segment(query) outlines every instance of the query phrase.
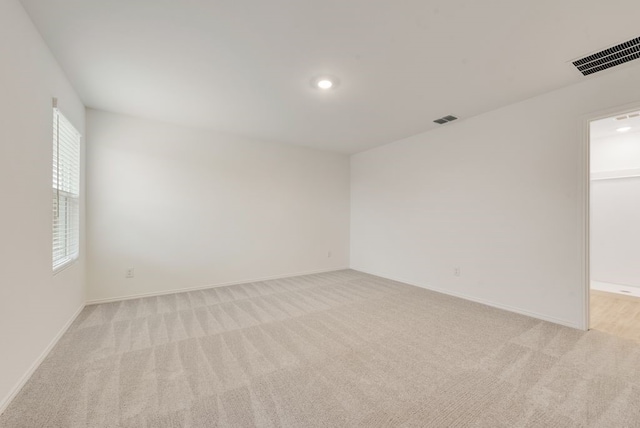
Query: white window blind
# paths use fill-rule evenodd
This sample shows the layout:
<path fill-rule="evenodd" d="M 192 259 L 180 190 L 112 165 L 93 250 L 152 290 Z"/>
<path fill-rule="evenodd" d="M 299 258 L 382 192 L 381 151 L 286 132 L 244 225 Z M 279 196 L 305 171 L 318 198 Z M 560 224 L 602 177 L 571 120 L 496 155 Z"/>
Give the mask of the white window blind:
<path fill-rule="evenodd" d="M 54 99 L 53 120 L 53 245 L 52 251 L 54 272 L 61 269 L 79 257 L 79 222 L 80 164 L 80 134 L 56 107 L 56 103 Z"/>

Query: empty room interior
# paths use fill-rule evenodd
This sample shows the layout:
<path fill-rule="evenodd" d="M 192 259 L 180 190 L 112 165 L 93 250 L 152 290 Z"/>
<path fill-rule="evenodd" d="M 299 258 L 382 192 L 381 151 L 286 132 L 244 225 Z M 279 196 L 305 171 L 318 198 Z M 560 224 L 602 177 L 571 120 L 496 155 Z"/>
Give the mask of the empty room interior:
<path fill-rule="evenodd" d="M 3 202 L 0 217 L 0 427 L 640 427 L 640 115 L 640 2 L 630 0 L 352 1 L 164 0 L 0 0 L 0 162 Z"/>
<path fill-rule="evenodd" d="M 637 221 L 640 217 L 640 108 L 590 121 L 590 244 L 591 328 L 604 331 L 640 342 L 640 226 Z"/>

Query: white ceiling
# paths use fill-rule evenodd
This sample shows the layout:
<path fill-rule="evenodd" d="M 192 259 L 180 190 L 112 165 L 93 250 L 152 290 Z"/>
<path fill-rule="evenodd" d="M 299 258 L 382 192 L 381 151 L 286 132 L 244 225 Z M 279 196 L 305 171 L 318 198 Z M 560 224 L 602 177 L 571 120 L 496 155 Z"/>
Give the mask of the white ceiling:
<path fill-rule="evenodd" d="M 584 79 L 567 61 L 639 36 L 638 18 L 640 3 L 636 0 L 398 0 L 53 0 L 21 0 L 87 106 L 102 109 L 269 140 L 287 142 L 351 154 L 437 127 L 431 120 L 450 114 L 465 118 Z M 309 85 L 312 78 L 326 74 L 338 77 L 340 84 L 334 91 L 322 92 Z"/>
<path fill-rule="evenodd" d="M 633 111 L 633 112 L 622 114 L 607 118 L 590 122 L 590 138 L 603 138 L 623 135 L 640 132 L 640 116 L 623 118 L 629 114 L 633 115 L 640 114 L 640 111 Z M 625 127 L 630 127 L 629 131 L 619 132 L 617 130 Z"/>

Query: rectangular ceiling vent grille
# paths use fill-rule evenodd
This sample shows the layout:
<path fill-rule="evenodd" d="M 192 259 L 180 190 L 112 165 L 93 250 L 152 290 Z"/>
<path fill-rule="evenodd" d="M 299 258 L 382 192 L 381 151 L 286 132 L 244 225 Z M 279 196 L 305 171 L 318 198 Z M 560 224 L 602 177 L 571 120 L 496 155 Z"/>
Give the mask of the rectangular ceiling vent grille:
<path fill-rule="evenodd" d="M 458 119 L 458 118 L 452 115 L 448 115 L 441 118 L 434 120 L 435 123 L 441 124 L 441 125 Z"/>
<path fill-rule="evenodd" d="M 633 60 L 640 58 L 640 37 L 631 40 L 588 56 L 577 60 L 573 61 L 573 65 L 585 76 L 602 71 Z"/>
<path fill-rule="evenodd" d="M 621 121 L 619 120 L 624 120 L 640 116 L 640 113 L 630 113 L 630 114 L 617 117 L 616 116 L 616 120 Z"/>

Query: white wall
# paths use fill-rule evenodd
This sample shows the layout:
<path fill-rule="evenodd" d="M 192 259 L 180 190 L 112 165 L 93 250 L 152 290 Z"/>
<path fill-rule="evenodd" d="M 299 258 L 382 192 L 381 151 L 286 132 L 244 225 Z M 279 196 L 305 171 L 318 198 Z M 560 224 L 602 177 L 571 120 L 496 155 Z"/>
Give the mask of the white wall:
<path fill-rule="evenodd" d="M 591 139 L 590 152 L 590 169 L 592 173 L 598 173 L 614 171 L 620 171 L 640 169 L 640 132 L 630 132 L 611 136 L 607 136 Z"/>
<path fill-rule="evenodd" d="M 586 174 L 584 156 L 584 115 L 640 100 L 640 66 L 631 66 L 531 99 L 352 156 L 351 264 L 353 268 L 401 280 L 572 326 L 584 327 L 584 245 L 583 236 Z M 453 276 L 453 266 L 461 266 L 461 277 Z"/>
<path fill-rule="evenodd" d="M 626 177 L 621 178 L 591 181 L 591 255 L 591 279 L 600 282 L 630 285 L 640 287 L 640 177 Z M 640 133 L 636 132 L 607 137 L 591 139 L 591 172 L 610 172 L 630 170 L 640 170 Z"/>
<path fill-rule="evenodd" d="M 0 106 L 0 192 L 3 196 L 2 210 L 0 210 L 0 273 L 0 411 L 43 352 L 84 302 L 84 256 L 76 264 L 55 276 L 52 273 L 52 224 L 51 187 L 52 139 L 52 97 L 58 97 L 60 108 L 79 130 L 84 134 L 84 107 L 18 1 L 14 0 L 1 0 L 0 6 L 0 92 L 2 99 Z"/>
<path fill-rule="evenodd" d="M 255 141 L 92 110 L 88 110 L 87 117 L 89 148 L 87 156 L 88 212 L 88 300 L 97 300 L 309 272 L 344 268 L 349 266 L 349 156 L 287 145 Z M 125 269 L 135 267 L 135 278 L 125 279 Z"/>

